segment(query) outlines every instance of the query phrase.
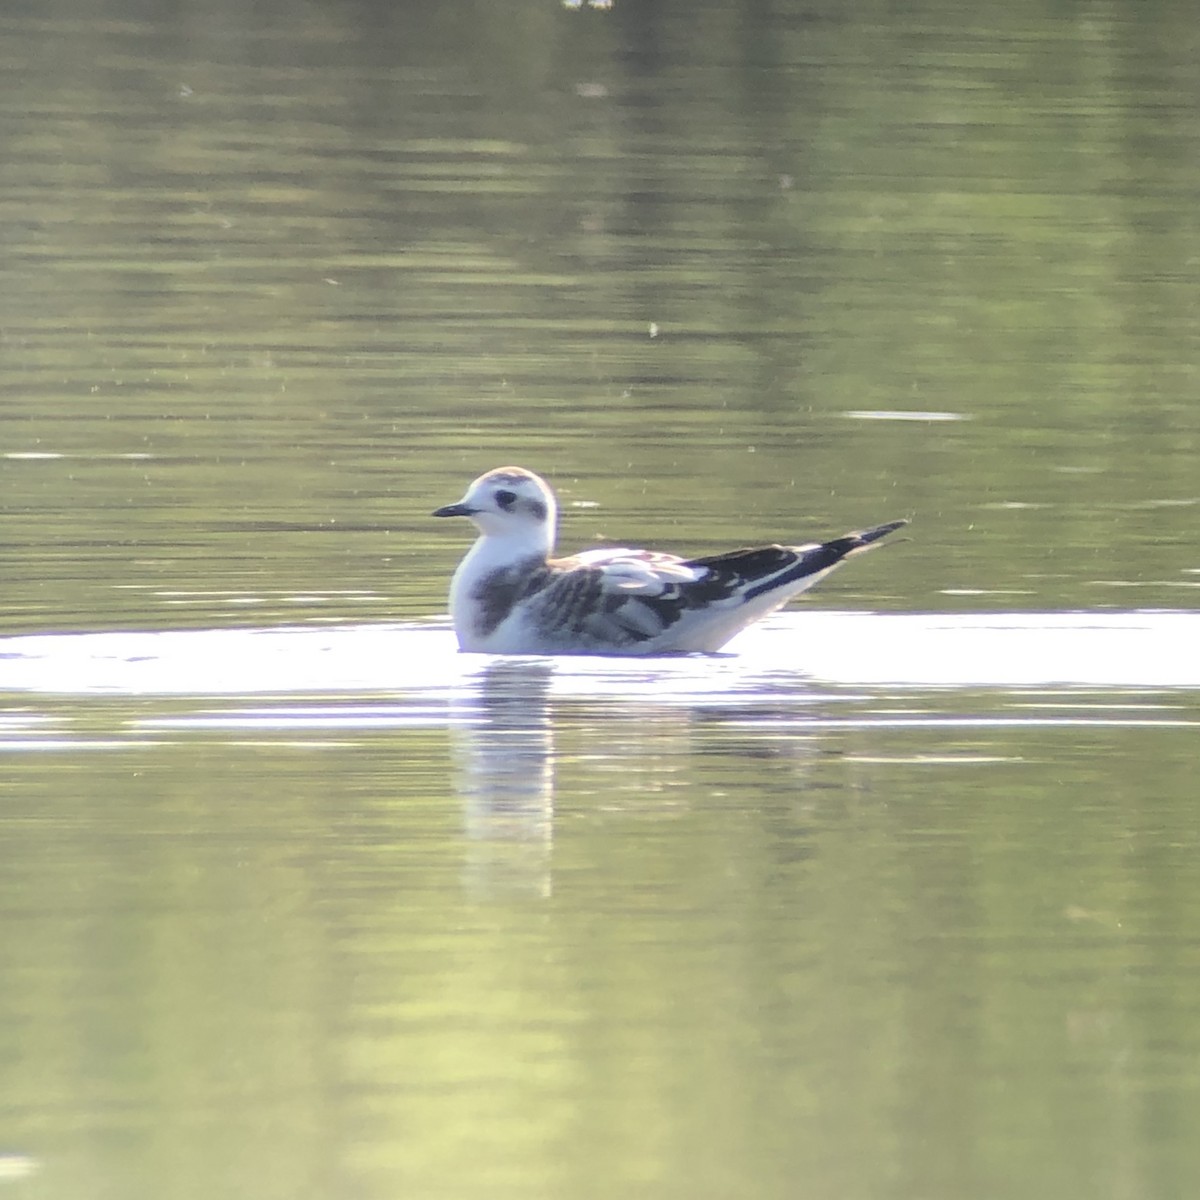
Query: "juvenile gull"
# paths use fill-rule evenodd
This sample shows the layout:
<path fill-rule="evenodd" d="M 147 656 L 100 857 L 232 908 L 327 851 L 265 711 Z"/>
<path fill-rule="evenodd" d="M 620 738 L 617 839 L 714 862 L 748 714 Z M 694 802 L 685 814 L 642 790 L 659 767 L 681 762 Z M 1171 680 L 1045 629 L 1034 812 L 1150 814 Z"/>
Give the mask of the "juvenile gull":
<path fill-rule="evenodd" d="M 558 510 L 552 489 L 537 475 L 520 467 L 501 467 L 476 478 L 461 501 L 434 510 L 433 517 L 467 516 L 481 533 L 453 575 L 450 590 L 450 612 L 461 650 L 499 654 L 580 654 L 638 656 L 717 650 L 744 627 L 777 609 L 832 571 L 844 558 L 863 551 L 907 522 L 899 520 L 821 543 L 750 548 L 692 559 L 646 550 L 606 547 L 559 559 L 552 558 Z"/>

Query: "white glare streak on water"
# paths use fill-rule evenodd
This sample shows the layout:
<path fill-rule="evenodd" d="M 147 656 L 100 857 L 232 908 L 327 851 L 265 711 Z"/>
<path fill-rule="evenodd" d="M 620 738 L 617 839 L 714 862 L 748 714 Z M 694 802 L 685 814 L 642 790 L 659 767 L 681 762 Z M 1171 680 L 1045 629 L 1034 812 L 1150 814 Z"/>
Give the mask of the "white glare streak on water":
<path fill-rule="evenodd" d="M 742 633 L 722 655 L 648 659 L 573 657 L 516 660 L 458 653 L 450 629 L 432 624 L 19 636 L 0 640 L 0 692 L 75 695 L 171 696 L 391 692 L 425 701 L 382 713 L 358 712 L 363 723 L 434 723 L 446 719 L 439 706 L 463 701 L 490 670 L 514 662 L 539 663 L 552 693 L 635 703 L 754 704 L 802 693 L 811 701 L 813 683 L 896 688 L 1086 688 L 1183 689 L 1200 687 L 1200 656 L 1180 653 L 1180 647 L 1200 645 L 1200 613 L 1175 612 L 888 615 L 845 612 L 786 613 Z M 20 728 L 37 718 L 16 712 L 8 718 Z M 252 726 L 266 719 L 248 713 L 243 724 Z M 304 721 L 336 720 L 308 711 Z"/>

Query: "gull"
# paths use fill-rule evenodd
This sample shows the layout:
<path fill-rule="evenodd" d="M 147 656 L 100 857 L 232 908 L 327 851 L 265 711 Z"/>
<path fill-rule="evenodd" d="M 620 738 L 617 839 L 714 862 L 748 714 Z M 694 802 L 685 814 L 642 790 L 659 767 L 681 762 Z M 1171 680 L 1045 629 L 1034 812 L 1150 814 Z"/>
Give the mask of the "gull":
<path fill-rule="evenodd" d="M 473 481 L 461 501 L 434 510 L 434 517 L 466 517 L 479 529 L 479 536 L 454 573 L 450 589 L 450 613 L 461 651 L 497 654 L 642 656 L 717 651 L 744 627 L 774 611 L 832 571 L 843 559 L 865 550 L 908 522 L 901 519 L 825 542 L 793 546 L 770 545 L 693 558 L 641 549 L 603 547 L 565 558 L 552 558 L 557 528 L 557 504 L 551 487 L 534 472 L 512 466 L 491 470 Z"/>

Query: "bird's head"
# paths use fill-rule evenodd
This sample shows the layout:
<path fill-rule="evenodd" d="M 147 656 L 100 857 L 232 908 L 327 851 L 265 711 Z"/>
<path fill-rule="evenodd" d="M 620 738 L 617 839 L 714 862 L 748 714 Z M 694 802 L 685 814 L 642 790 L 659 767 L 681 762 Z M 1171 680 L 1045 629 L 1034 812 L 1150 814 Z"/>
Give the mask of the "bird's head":
<path fill-rule="evenodd" d="M 432 515 L 438 517 L 464 516 L 471 520 L 484 536 L 526 542 L 547 552 L 553 543 L 557 517 L 557 506 L 551 488 L 536 474 L 519 467 L 502 467 L 488 472 L 473 481 L 460 501 L 434 510 Z"/>

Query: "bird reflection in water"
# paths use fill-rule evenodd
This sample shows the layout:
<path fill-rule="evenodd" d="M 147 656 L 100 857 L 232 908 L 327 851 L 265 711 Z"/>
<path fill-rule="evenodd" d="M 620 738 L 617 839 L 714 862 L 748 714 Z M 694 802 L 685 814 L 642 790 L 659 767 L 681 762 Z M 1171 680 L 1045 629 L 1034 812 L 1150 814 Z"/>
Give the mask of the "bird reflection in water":
<path fill-rule="evenodd" d="M 452 725 L 453 751 L 467 834 L 466 882 L 468 890 L 484 894 L 525 892 L 545 897 L 551 893 L 551 858 L 553 827 L 553 748 L 549 700 L 553 664 L 548 661 L 509 659 L 488 664 L 480 676 L 478 689 L 465 696 L 463 718 Z"/>

